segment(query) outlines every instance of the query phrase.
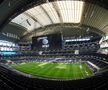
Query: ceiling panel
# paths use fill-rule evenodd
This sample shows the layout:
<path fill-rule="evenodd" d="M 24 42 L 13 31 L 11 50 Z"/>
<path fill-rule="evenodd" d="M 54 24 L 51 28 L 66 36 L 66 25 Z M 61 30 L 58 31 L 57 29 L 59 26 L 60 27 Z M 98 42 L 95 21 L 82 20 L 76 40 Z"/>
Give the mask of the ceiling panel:
<path fill-rule="evenodd" d="M 102 31 L 106 30 L 104 29 L 104 27 L 105 29 L 108 24 L 108 10 L 105 9 L 93 4 L 86 4 L 85 6 L 85 10 L 84 14 L 85 12 L 85 17 L 82 23 L 82 24 L 97 28 L 98 29 Z"/>
<path fill-rule="evenodd" d="M 63 19 L 63 22 L 66 23 L 80 23 L 81 17 L 82 16 L 83 4 L 85 2 L 79 1 L 60 1 L 58 2 L 57 3 L 58 7 L 61 15 Z"/>
<path fill-rule="evenodd" d="M 28 31 L 31 31 L 37 28 L 42 27 L 53 24 L 61 23 L 60 20 L 60 15 L 63 20 L 63 23 L 80 23 L 81 18 L 82 14 L 83 6 L 84 2 L 82 1 L 54 1 L 56 2 L 51 2 L 50 4 L 50 2 L 43 4 L 39 6 L 34 7 L 26 11 L 15 18 L 10 22 L 12 22 L 16 23 L 26 28 L 27 28 Z M 54 7 L 54 3 L 57 7 L 57 8 Z"/>
<path fill-rule="evenodd" d="M 46 3 L 48 4 L 43 4 L 42 6 L 46 11 L 50 17 L 52 19 L 53 23 L 60 23 L 60 21 L 57 13 L 55 9 L 52 4 L 53 3 Z"/>
<path fill-rule="evenodd" d="M 34 30 L 34 28 L 39 28 L 41 26 L 31 18 L 23 13 L 21 14 L 12 20 L 11 22 L 18 24 L 24 27 L 29 31 Z"/>
<path fill-rule="evenodd" d="M 107 35 L 108 33 L 108 10 L 101 7 L 97 5 L 85 2 L 85 3 L 82 1 L 66 0 L 68 1 L 62 1 L 48 2 L 44 4 L 39 5 L 41 6 L 36 6 L 28 10 L 21 14 L 11 21 L 12 22 L 16 23 L 28 29 L 27 30 L 27 31 L 31 31 L 37 29 L 41 27 L 47 26 L 52 24 L 63 23 L 70 23 L 77 24 L 77 23 L 81 25 L 85 25 L 89 26 L 94 27 L 106 33 Z M 26 13 L 30 15 L 28 15 L 24 14 Z M 62 21 L 64 22 L 61 22 Z"/>

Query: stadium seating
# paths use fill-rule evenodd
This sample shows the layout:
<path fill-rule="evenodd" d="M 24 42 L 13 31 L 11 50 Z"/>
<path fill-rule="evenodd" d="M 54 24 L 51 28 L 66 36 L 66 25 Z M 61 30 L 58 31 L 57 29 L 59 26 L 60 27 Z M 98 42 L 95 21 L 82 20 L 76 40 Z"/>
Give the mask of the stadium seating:
<path fill-rule="evenodd" d="M 23 74 L 16 71 L 11 68 L 8 67 L 7 64 L 8 63 L 6 59 L 5 63 L 4 60 L 1 60 L 0 69 L 1 80 L 3 83 L 1 85 L 3 84 L 3 88 L 5 88 L 10 87 L 8 88 L 13 89 L 17 88 L 21 90 L 28 90 L 32 89 L 45 90 L 51 89 L 52 90 L 62 90 L 79 89 L 80 87 L 80 90 L 87 89 L 87 90 L 92 88 L 93 89 L 97 88 L 98 86 L 98 89 L 103 89 L 104 86 L 108 86 L 106 85 L 107 83 L 108 72 L 107 70 L 108 66 L 107 62 L 107 58 L 106 56 L 101 54 L 101 58 L 100 55 L 100 54 L 93 53 L 95 54 L 90 54 L 84 55 L 86 54 L 78 55 L 68 54 L 64 56 L 66 57 L 60 56 L 62 54 L 56 55 L 49 55 L 49 57 L 43 55 L 39 56 L 35 56 L 33 55 L 31 56 L 26 54 L 26 55 L 17 56 L 22 59 L 18 59 L 16 60 L 15 58 L 11 60 L 15 63 L 30 62 L 37 62 L 35 61 L 42 62 L 47 62 L 52 61 L 52 63 L 55 58 L 59 57 L 56 63 L 59 62 L 66 62 L 70 63 L 82 60 L 83 61 L 89 61 L 91 62 L 100 68 L 101 68 L 99 72 L 97 72 L 96 68 L 95 68 L 89 64 L 88 65 L 93 71 L 94 72 L 94 76 L 83 79 L 73 80 L 60 80 L 54 79 L 56 80 L 51 80 L 47 78 L 47 79 L 40 77 L 34 77 L 30 75 Z M 22 57 L 26 57 L 25 58 L 21 58 Z M 28 55 L 27 56 L 27 57 L 24 56 Z M 71 58 L 71 62 L 70 60 Z"/>
<path fill-rule="evenodd" d="M 48 89 L 55 90 L 62 90 L 69 89 L 67 90 L 72 89 L 77 89 L 79 88 L 82 89 L 80 88 L 84 89 L 97 88 L 95 87 L 100 86 L 101 89 L 101 85 L 103 85 L 106 81 L 107 80 L 106 77 L 102 77 L 101 75 L 95 76 L 91 78 L 87 78 L 86 80 L 71 80 L 63 81 L 53 80 L 55 81 L 51 80 L 47 80 L 39 78 L 34 78 L 22 75 L 21 75 L 18 73 L 14 71 L 14 72 L 8 68 L 3 66 L 0 66 L 1 70 L 0 68 L 0 73 L 3 80 L 5 81 L 5 79 L 9 82 L 7 82 L 9 86 L 10 84 L 10 87 L 15 89 L 16 88 L 20 89 L 21 90 L 30 89 L 28 90 L 32 89 L 36 89 L 43 90 L 41 89 L 48 90 Z"/>

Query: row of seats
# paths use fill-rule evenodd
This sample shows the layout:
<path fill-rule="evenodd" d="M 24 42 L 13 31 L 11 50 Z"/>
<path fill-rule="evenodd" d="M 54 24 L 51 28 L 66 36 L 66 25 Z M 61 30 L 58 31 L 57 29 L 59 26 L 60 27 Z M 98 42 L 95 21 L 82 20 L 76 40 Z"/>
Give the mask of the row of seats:
<path fill-rule="evenodd" d="M 83 52 L 85 52 L 85 50 L 91 52 L 95 51 L 96 52 L 100 47 L 99 42 L 84 42 L 76 43 L 78 42 L 74 43 L 69 43 L 71 42 L 67 43 L 64 45 L 64 49 L 65 49 L 69 50 L 67 49 L 75 50 L 79 50 Z"/>
<path fill-rule="evenodd" d="M 13 88 L 8 85 L 3 81 L 0 79 L 0 90 L 13 90 Z"/>
<path fill-rule="evenodd" d="M 10 84 L 11 88 L 15 88 L 13 89 L 18 88 L 20 90 L 31 90 L 29 89 L 34 90 L 34 89 L 38 90 L 36 89 L 41 90 L 49 90 L 47 89 L 56 90 L 63 90 L 78 89 L 82 90 L 85 89 L 89 89 L 93 88 L 91 89 L 95 88 L 93 89 L 97 90 L 95 89 L 100 87 L 101 89 L 103 86 L 103 84 L 107 83 L 107 79 L 105 74 L 104 77 L 101 75 L 95 76 L 91 78 L 87 78 L 84 80 L 85 79 L 79 80 L 71 80 L 65 81 L 51 80 L 47 80 L 39 78 L 33 78 L 21 75 L 18 73 L 9 69 L 8 67 L 1 65 L 0 68 L 0 72 L 2 79 L 6 82 L 5 80 L 9 81 L 7 82 L 9 86 Z"/>
<path fill-rule="evenodd" d="M 78 80 L 69 80 L 65 81 L 57 80 L 50 80 L 46 79 L 48 80 L 39 77 L 35 78 L 34 78 L 30 76 L 23 75 L 19 73 L 4 65 L 5 64 L 0 64 L 0 77 L 4 83 L 5 82 L 9 87 L 16 89 L 14 88 L 19 88 L 19 90 L 28 90 L 32 89 L 45 90 L 49 89 L 54 90 L 63 90 L 67 89 L 65 90 L 75 89 L 79 89 L 79 88 L 83 90 L 84 88 L 88 89 L 93 88 L 93 89 L 98 88 L 102 88 L 102 90 L 105 85 L 106 87 L 107 82 L 108 72 L 104 72 L 96 74 L 96 75 L 91 78 L 89 78 Z M 76 60 L 81 61 L 79 60 L 84 61 L 89 61 L 93 63 L 101 68 L 107 67 L 104 69 L 108 69 L 108 65 L 102 61 L 107 61 L 107 57 L 103 55 L 102 54 L 100 58 L 100 54 L 90 54 L 92 55 L 88 54 L 90 55 L 70 55 L 70 56 L 68 55 L 64 57 L 65 56 L 59 56 L 62 58 L 58 58 L 58 62 L 59 61 L 70 61 L 68 60 L 74 61 L 78 61 Z M 16 62 L 21 63 L 23 61 L 23 62 L 36 61 L 52 61 L 56 58 L 55 57 L 57 58 L 57 56 L 56 55 L 52 57 L 52 54 L 50 57 L 44 56 L 26 56 L 24 55 L 25 58 L 23 59 L 23 57 L 20 61 L 20 59 L 15 60 L 14 58 L 13 61 Z M 2 60 L 2 62 L 0 63 L 6 63 L 6 62 Z M 20 56 L 18 57 L 22 57 L 24 56 Z"/>

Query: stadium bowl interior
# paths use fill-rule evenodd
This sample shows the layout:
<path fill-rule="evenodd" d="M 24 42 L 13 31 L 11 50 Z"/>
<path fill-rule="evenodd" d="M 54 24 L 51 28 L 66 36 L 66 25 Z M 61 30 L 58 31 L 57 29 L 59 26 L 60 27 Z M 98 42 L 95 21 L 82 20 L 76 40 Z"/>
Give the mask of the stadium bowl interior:
<path fill-rule="evenodd" d="M 13 90 L 17 89 L 22 90 L 53 90 L 97 90 L 101 89 L 104 90 L 108 90 L 108 0 L 0 0 L 0 90 Z"/>

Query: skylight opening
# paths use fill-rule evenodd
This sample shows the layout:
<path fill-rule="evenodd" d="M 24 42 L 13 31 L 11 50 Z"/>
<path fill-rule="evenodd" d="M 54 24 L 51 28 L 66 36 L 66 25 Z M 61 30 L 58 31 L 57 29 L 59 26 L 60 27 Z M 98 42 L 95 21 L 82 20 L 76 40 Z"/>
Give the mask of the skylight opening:
<path fill-rule="evenodd" d="M 59 8 L 61 16 L 62 16 L 64 24 L 65 23 L 80 23 L 82 15 L 84 2 L 82 1 L 57 1 L 57 4 Z"/>
<path fill-rule="evenodd" d="M 34 7 L 26 11 L 15 18 L 10 22 L 12 22 L 20 25 L 26 28 L 27 28 L 28 31 L 31 31 L 40 27 L 41 27 L 53 24 L 62 23 L 80 23 L 83 11 L 84 2 L 82 1 L 73 1 L 69 0 L 71 1 L 60 1 L 50 2 L 43 4 L 39 6 Z M 30 14 L 29 15 L 29 16 L 25 14 L 26 13 Z"/>

